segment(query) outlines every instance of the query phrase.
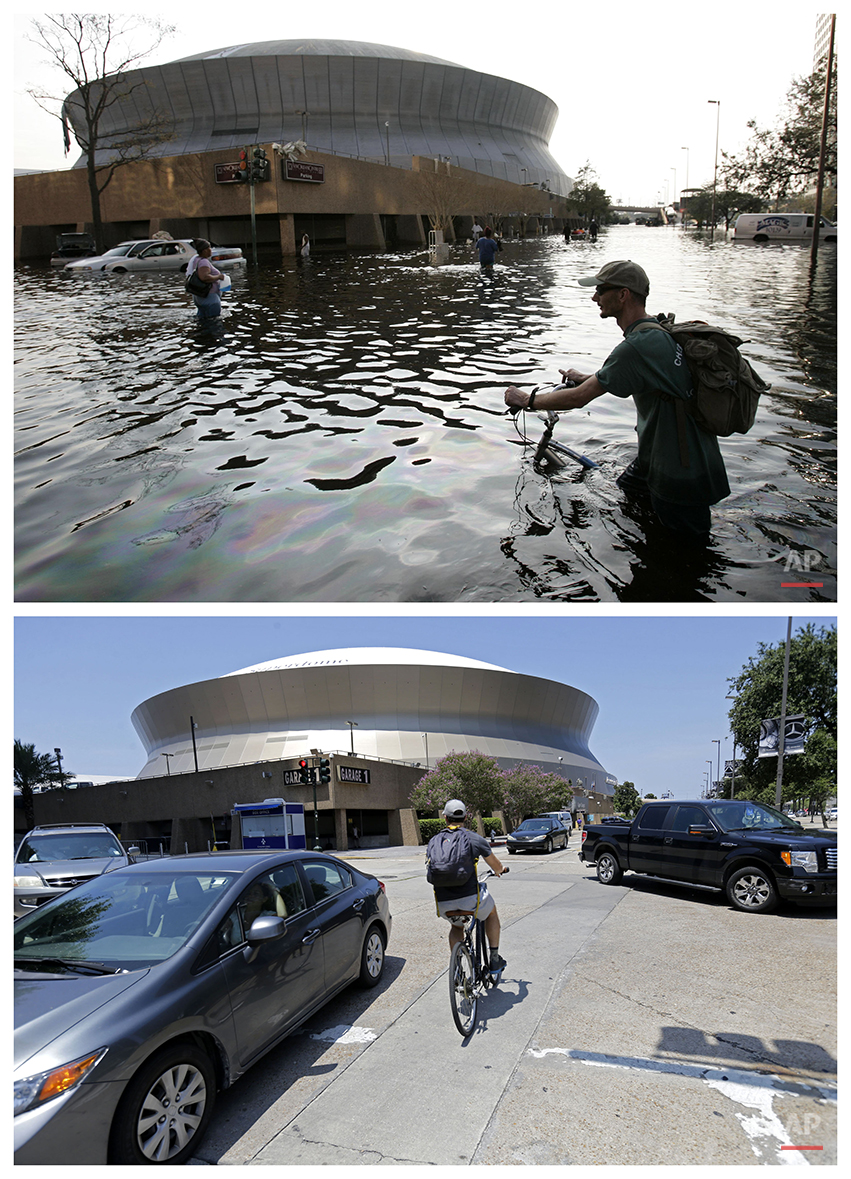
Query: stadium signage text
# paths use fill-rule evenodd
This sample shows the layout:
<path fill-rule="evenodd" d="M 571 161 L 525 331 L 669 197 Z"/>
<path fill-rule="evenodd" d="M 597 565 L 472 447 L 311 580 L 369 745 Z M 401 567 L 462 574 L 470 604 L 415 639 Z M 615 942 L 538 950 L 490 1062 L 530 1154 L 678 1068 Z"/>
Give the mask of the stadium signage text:
<path fill-rule="evenodd" d="M 295 160 L 282 160 L 283 179 L 319 183 L 324 183 L 324 165 L 313 164 Z"/>

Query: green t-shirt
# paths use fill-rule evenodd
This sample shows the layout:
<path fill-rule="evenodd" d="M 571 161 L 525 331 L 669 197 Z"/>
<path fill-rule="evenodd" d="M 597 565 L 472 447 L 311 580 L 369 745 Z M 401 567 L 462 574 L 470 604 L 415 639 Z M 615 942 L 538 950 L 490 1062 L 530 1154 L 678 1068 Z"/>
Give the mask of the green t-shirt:
<path fill-rule="evenodd" d="M 675 403 L 658 395 L 662 393 L 685 400 L 693 395 L 693 383 L 681 347 L 670 333 L 656 329 L 634 330 L 642 319 L 626 328 L 624 340 L 611 353 L 595 376 L 606 391 L 623 398 L 632 397 L 636 405 L 638 442 L 638 473 L 646 479 L 650 492 L 662 499 L 676 503 L 693 505 L 717 503 L 731 493 L 717 437 L 699 428 L 690 416 L 685 417 L 689 466 L 682 465 Z"/>

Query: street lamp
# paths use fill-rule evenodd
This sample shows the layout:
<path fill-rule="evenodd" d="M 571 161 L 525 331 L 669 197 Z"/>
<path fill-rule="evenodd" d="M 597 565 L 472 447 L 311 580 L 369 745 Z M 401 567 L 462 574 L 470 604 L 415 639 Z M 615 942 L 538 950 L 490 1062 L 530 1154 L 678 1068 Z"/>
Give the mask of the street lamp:
<path fill-rule="evenodd" d="M 720 739 L 714 739 L 711 741 L 719 747 L 717 752 L 718 756 L 718 770 L 717 777 L 716 781 L 718 782 L 720 787 L 721 778 L 720 777 L 720 755 L 721 743 Z"/>
<path fill-rule="evenodd" d="M 166 757 L 167 765 L 167 776 L 170 776 L 170 760 L 175 754 L 163 753 L 162 756 Z"/>
<path fill-rule="evenodd" d="M 59 775 L 59 780 L 60 788 L 64 786 L 64 778 L 61 761 L 61 749 L 55 746 L 54 751 L 58 765 Z"/>
<path fill-rule="evenodd" d="M 709 104 L 713 104 L 717 107 L 716 130 L 715 162 L 714 169 L 712 209 L 711 239 L 714 238 L 717 184 L 717 168 L 719 137 L 720 123 L 720 108 L 721 104 L 720 100 L 707 100 Z"/>
<path fill-rule="evenodd" d="M 295 113 L 301 116 L 302 124 L 302 140 L 306 146 L 307 128 L 307 123 L 309 112 L 305 110 L 296 110 Z"/>
<path fill-rule="evenodd" d="M 385 122 L 386 142 L 386 155 L 387 167 L 390 163 L 390 157 L 389 122 Z"/>
<path fill-rule="evenodd" d="M 422 734 L 425 744 L 425 751 L 427 771 L 430 768 L 429 763 L 428 749 L 427 732 Z"/>
<path fill-rule="evenodd" d="M 197 773 L 199 769 L 198 764 L 197 751 L 195 733 L 196 725 L 192 716 L 190 716 L 190 722 L 192 741 L 195 773 Z"/>
<path fill-rule="evenodd" d="M 712 763 L 711 759 L 706 759 L 706 761 L 709 766 L 708 776 L 707 795 L 709 797 L 713 797 L 711 788 L 712 784 L 711 771 Z"/>
<path fill-rule="evenodd" d="M 349 721 L 345 722 L 350 726 L 351 748 L 351 752 L 354 756 L 353 731 L 353 727 L 359 727 L 357 722 Z"/>

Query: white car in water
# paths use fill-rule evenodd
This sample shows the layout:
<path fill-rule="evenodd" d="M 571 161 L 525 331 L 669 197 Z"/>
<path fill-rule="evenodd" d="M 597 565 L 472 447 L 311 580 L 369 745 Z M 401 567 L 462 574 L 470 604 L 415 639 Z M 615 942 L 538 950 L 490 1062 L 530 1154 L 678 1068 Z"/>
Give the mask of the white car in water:
<path fill-rule="evenodd" d="M 137 239 L 123 242 L 102 255 L 81 259 L 64 266 L 64 271 L 120 273 L 169 270 L 185 271 L 190 260 L 196 253 L 190 239 Z M 211 260 L 216 267 L 223 270 L 233 269 L 247 264 L 240 247 L 213 246 Z"/>

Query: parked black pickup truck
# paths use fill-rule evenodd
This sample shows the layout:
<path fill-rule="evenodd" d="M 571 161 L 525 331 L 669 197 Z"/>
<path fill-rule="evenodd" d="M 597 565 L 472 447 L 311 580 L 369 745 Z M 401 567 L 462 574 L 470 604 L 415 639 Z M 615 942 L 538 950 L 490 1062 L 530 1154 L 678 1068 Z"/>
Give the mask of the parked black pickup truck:
<path fill-rule="evenodd" d="M 732 905 L 745 912 L 767 912 L 775 907 L 779 898 L 801 904 L 837 904 L 837 835 L 824 829 L 808 830 L 773 807 L 736 799 L 656 802 L 645 803 L 631 823 L 590 825 L 583 832 L 580 859 L 587 863 L 596 863 L 597 878 L 604 884 L 618 884 L 626 870 L 680 882 L 723 890 Z"/>

